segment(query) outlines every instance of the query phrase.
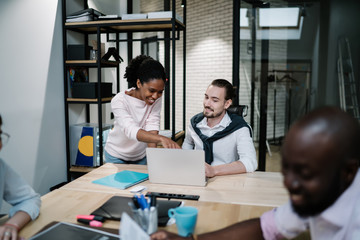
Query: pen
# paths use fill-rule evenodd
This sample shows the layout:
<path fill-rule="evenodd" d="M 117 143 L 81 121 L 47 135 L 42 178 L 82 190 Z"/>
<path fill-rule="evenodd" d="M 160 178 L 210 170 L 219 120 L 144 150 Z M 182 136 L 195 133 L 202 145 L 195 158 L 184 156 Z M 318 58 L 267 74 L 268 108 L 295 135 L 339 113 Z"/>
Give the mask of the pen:
<path fill-rule="evenodd" d="M 142 210 L 147 209 L 148 207 L 147 202 L 144 196 L 144 195 L 141 194 L 140 197 L 138 195 L 137 198 L 138 202 Z"/>
<path fill-rule="evenodd" d="M 144 195 L 140 194 L 142 195 L 138 196 L 138 202 L 140 206 L 141 209 L 143 210 L 147 208 L 147 202 L 145 198 L 144 199 Z"/>
<path fill-rule="evenodd" d="M 100 227 L 102 226 L 102 222 L 94 220 L 83 219 L 79 218 L 81 219 L 77 219 L 78 222 L 86 224 L 90 226 L 96 227 Z"/>
<path fill-rule="evenodd" d="M 77 215 L 76 218 L 79 219 L 94 220 L 101 221 L 99 222 L 104 222 L 105 220 L 105 218 L 101 216 L 91 215 Z"/>

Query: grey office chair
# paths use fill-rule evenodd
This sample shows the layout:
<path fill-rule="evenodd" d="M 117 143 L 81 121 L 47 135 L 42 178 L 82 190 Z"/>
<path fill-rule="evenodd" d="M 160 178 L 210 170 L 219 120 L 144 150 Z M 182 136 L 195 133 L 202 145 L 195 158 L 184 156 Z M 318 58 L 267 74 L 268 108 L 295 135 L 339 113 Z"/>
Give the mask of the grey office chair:
<path fill-rule="evenodd" d="M 231 106 L 226 110 L 230 113 L 237 114 L 243 117 L 243 118 L 247 116 L 248 112 L 248 105 L 233 105 Z M 252 128 L 248 123 L 247 125 L 249 126 L 250 130 L 250 135 L 253 136 L 253 132 Z"/>
<path fill-rule="evenodd" d="M 230 113 L 234 113 L 239 115 L 243 117 L 246 117 L 248 113 L 248 105 L 233 105 L 231 106 L 226 110 Z"/>

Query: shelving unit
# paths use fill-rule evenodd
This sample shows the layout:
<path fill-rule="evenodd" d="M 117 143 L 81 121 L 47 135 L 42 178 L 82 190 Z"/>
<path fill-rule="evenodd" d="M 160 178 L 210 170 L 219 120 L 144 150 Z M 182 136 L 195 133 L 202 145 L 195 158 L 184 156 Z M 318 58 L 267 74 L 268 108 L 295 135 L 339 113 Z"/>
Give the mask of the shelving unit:
<path fill-rule="evenodd" d="M 171 84 L 172 102 L 172 137 L 175 141 L 175 67 L 175 41 L 179 39 L 180 32 L 183 32 L 183 84 L 184 88 L 183 93 L 183 125 L 185 128 L 185 75 L 186 63 L 185 59 L 186 47 L 186 31 L 185 27 L 186 21 L 186 5 L 183 10 L 184 24 L 174 18 L 149 19 L 127 20 L 106 20 L 82 22 L 76 22 L 66 23 L 66 0 L 62 0 L 63 18 L 63 31 L 64 85 L 65 114 L 67 165 L 68 181 L 71 181 L 71 173 L 79 173 L 89 171 L 89 167 L 77 167 L 71 166 L 70 155 L 70 142 L 69 131 L 70 127 L 69 118 L 69 108 L 71 104 L 86 104 L 86 122 L 90 122 L 90 111 L 89 104 L 97 104 L 99 133 L 103 133 L 102 132 L 102 105 L 110 102 L 111 98 L 82 99 L 69 97 L 68 86 L 67 72 L 70 67 L 76 67 L 97 68 L 97 80 L 98 84 L 97 95 L 101 97 L 101 72 L 102 68 L 117 68 L 116 81 L 116 88 L 118 93 L 120 90 L 120 82 L 119 78 L 120 72 L 119 63 L 114 61 L 80 60 L 67 60 L 67 34 L 70 32 L 76 32 L 84 35 L 84 45 L 88 46 L 88 36 L 91 34 L 96 34 L 97 42 L 97 49 L 101 49 L 101 34 L 115 34 L 117 39 L 111 40 L 116 42 L 116 47 L 120 52 L 119 42 L 124 40 L 119 40 L 119 33 L 149 32 L 164 32 L 166 38 L 158 40 L 172 41 L 172 60 L 172 75 L 168 76 Z M 165 106 L 165 128 L 169 127 L 170 120 L 169 115 L 170 111 L 169 107 Z M 169 104 L 170 96 L 169 89 L 165 89 L 165 105 Z M 103 163 L 103 145 L 99 143 L 100 162 L 101 166 Z M 176 8 L 174 0 L 172 2 L 172 16 L 175 16 Z M 165 54 L 165 62 L 170 61 L 170 54 Z M 101 59 L 101 52 L 97 50 L 97 59 Z M 99 142 L 103 143 L 103 135 L 99 134 Z M 131 43 L 135 40 L 128 36 L 127 42 Z M 85 0 L 84 9 L 88 7 Z M 170 6 L 170 0 L 167 5 Z M 168 47 L 170 50 L 170 43 Z"/>

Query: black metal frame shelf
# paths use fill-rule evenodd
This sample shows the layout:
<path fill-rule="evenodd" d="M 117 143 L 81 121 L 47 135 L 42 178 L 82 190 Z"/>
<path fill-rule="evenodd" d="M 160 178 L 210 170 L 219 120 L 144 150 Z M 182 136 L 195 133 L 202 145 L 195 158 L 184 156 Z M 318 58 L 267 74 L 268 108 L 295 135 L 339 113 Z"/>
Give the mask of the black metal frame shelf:
<path fill-rule="evenodd" d="M 185 25 L 179 21 L 171 18 L 166 18 L 164 19 L 156 19 L 122 20 L 110 20 L 94 21 L 70 23 L 65 23 L 64 29 L 80 32 L 82 33 L 95 34 L 97 33 L 97 29 L 100 28 L 100 33 L 115 32 L 119 33 L 128 32 L 143 32 L 166 31 L 171 31 L 174 23 L 175 30 L 185 30 Z"/>
<path fill-rule="evenodd" d="M 67 98 L 67 102 L 70 104 L 97 104 L 99 100 L 98 98 L 91 99 L 77 98 Z M 108 97 L 106 98 L 101 98 L 100 102 L 103 103 L 107 103 L 111 102 L 112 97 Z"/>
<path fill-rule="evenodd" d="M 98 66 L 98 61 L 96 60 L 67 60 L 66 59 L 65 64 L 67 67 L 82 67 L 97 68 Z M 103 68 L 112 68 L 117 67 L 120 63 L 121 62 L 113 61 L 107 61 L 101 60 L 100 62 L 100 66 Z"/>
<path fill-rule="evenodd" d="M 183 23 L 175 18 L 141 19 L 131 20 L 102 20 L 82 22 L 66 22 L 66 0 L 62 0 L 63 18 L 63 47 L 64 69 L 64 83 L 65 115 L 67 162 L 68 181 L 71 181 L 71 173 L 77 170 L 71 164 L 70 158 L 69 131 L 69 104 L 86 104 L 86 122 L 90 121 L 89 104 L 97 104 L 98 120 L 99 132 L 102 132 L 102 104 L 111 102 L 112 97 L 108 98 L 85 99 L 69 98 L 67 72 L 70 67 L 78 67 L 97 68 L 97 81 L 98 83 L 97 96 L 101 96 L 101 68 L 117 68 L 116 81 L 116 91 L 120 92 L 120 78 L 119 80 L 120 71 L 119 62 L 112 61 L 82 60 L 67 60 L 67 35 L 69 32 L 76 32 L 84 35 L 84 45 L 88 46 L 88 36 L 95 33 L 97 41 L 97 49 L 101 49 L 101 34 L 106 34 L 106 42 L 116 42 L 116 48 L 120 52 L 119 43 L 125 41 L 131 46 L 134 41 L 141 41 L 141 39 L 132 39 L 132 33 L 141 32 L 164 32 L 165 37 L 157 40 L 165 42 L 165 69 L 168 71 L 166 76 L 171 80 L 165 90 L 164 96 L 165 100 L 164 108 L 165 114 L 165 129 L 170 129 L 170 89 L 172 96 L 172 123 L 172 138 L 175 139 L 175 54 L 175 41 L 180 39 L 180 32 L 183 33 L 183 120 L 183 128 L 185 128 L 185 105 L 186 55 L 186 3 L 183 9 Z M 176 0 L 165 0 L 164 3 L 164 11 L 170 11 L 170 1 L 172 2 L 172 16 L 175 16 L 176 6 Z M 99 146 L 100 158 L 100 165 L 103 165 L 103 147 L 101 143 Z M 128 33 L 127 39 L 119 39 L 119 33 Z M 132 50 L 128 45 L 128 60 L 132 59 Z M 130 14 L 132 10 L 132 2 L 128 0 L 128 11 Z M 101 52 L 97 50 L 97 59 L 101 59 Z M 103 136 L 99 133 L 99 142 L 103 142 Z M 84 9 L 88 8 L 87 1 L 84 1 Z M 110 34 L 116 35 L 114 39 L 110 39 Z M 170 77 L 170 62 L 171 61 L 172 74 Z M 170 48 L 173 52 L 170 60 Z"/>

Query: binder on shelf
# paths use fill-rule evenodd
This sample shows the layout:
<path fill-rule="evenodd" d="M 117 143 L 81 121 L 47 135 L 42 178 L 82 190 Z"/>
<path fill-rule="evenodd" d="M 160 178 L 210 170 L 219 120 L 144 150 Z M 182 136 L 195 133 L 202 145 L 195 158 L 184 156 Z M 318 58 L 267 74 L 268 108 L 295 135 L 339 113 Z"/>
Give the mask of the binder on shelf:
<path fill-rule="evenodd" d="M 146 173 L 136 172 L 134 171 L 124 170 L 117 173 L 98 179 L 93 181 L 93 183 L 121 189 L 125 189 L 144 181 L 148 179 L 148 174 Z"/>
<path fill-rule="evenodd" d="M 100 132 L 100 128 L 97 124 L 91 123 L 81 123 L 79 124 L 70 125 L 70 161 L 72 166 L 79 166 L 94 167 L 100 165 L 100 154 L 99 150 L 100 142 L 99 143 L 100 138 L 99 134 L 103 134 L 103 140 L 102 145 L 105 146 L 108 134 L 112 128 L 112 124 L 103 124 L 102 129 L 102 133 Z"/>

